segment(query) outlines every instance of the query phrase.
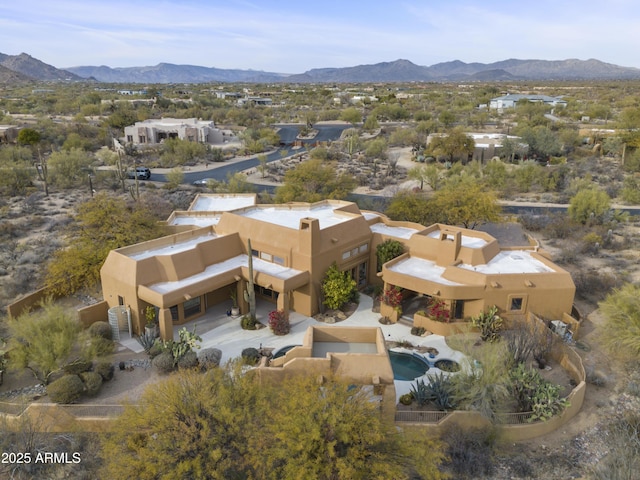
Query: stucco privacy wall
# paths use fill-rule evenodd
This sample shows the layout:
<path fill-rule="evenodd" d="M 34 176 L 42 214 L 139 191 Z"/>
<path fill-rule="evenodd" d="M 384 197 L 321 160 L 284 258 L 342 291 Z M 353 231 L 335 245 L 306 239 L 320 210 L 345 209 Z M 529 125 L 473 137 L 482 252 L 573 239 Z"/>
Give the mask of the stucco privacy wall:
<path fill-rule="evenodd" d="M 402 287 L 408 292 L 438 298 L 456 311 L 457 318 L 468 318 L 495 304 L 505 316 L 523 315 L 532 312 L 549 319 L 560 319 L 571 312 L 575 288 L 569 273 L 555 265 L 535 242 L 525 241 L 522 247 L 501 249 L 497 239 L 486 233 L 440 224 L 425 226 L 409 222 L 394 222 L 378 212 L 361 212 L 354 202 L 327 200 L 312 204 L 302 203 L 256 205 L 254 196 L 198 195 L 187 212 L 180 212 L 180 222 L 167 227 L 179 232 L 160 239 L 116 250 L 110 253 L 102 270 L 103 296 L 110 307 L 123 303 L 131 307 L 134 332 L 142 331 L 145 308 L 150 305 L 163 310 L 163 319 L 180 323 L 201 314 L 222 296 L 216 290 L 235 285 L 239 293 L 245 288 L 249 274 L 245 267 L 218 272 L 226 262 L 231 262 L 240 255 L 251 255 L 256 259 L 254 281 L 259 292 L 268 295 L 261 300 L 272 301 L 275 308 L 296 311 L 305 315 L 314 315 L 321 308 L 321 283 L 332 263 L 355 279 L 360 289 L 371 283 Z M 406 254 L 388 262 L 377 272 L 376 246 L 389 238 L 404 244 Z M 295 271 L 295 278 L 285 280 L 268 274 L 262 261 Z M 215 218 L 215 224 L 202 227 L 203 219 Z M 241 314 L 247 312 L 247 303 L 240 301 Z M 218 212 L 208 217 L 204 207 Z M 252 252 L 247 251 L 250 238 Z M 173 213 L 169 223 L 178 217 Z"/>
<path fill-rule="evenodd" d="M 21 431 L 28 424 L 33 431 L 52 432 L 71 432 L 82 431 L 101 432 L 110 430 L 116 415 L 121 414 L 123 405 L 62 405 L 43 403 L 21 404 L 5 402 L 0 402 L 0 422 L 10 430 Z M 585 373 L 581 358 L 573 349 L 564 345 L 550 352 L 552 356 L 569 374 L 576 384 L 568 398 L 570 404 L 562 414 L 544 422 L 509 424 L 511 418 L 517 418 L 517 415 L 505 415 L 503 424 L 499 424 L 501 441 L 524 441 L 551 433 L 569 422 L 581 410 L 586 390 Z M 254 369 L 261 381 L 283 382 L 288 376 L 299 375 L 316 375 L 319 381 L 324 381 L 336 366 L 328 356 L 324 358 L 311 358 L 314 335 L 308 331 L 303 346 L 290 350 L 285 357 L 281 357 L 272 363 L 280 366 Z M 428 423 L 405 421 L 398 421 L 397 426 L 410 425 L 423 429 L 426 434 L 438 435 L 444 428 L 453 423 L 465 426 L 490 427 L 491 423 L 477 412 L 461 411 L 448 412 L 434 412 L 434 420 Z M 395 408 L 395 388 L 385 383 L 385 369 L 379 379 L 358 373 L 362 385 L 384 385 L 384 389 L 376 390 L 374 386 L 373 392 L 381 395 L 381 411 L 383 415 L 392 419 Z M 378 349 L 384 344 L 384 339 L 376 334 L 375 342 Z M 371 334 L 365 333 L 362 341 L 370 341 Z M 339 339 L 347 339 L 344 333 L 336 333 Z M 363 359 L 354 356 L 355 364 Z M 351 335 L 358 335 L 358 330 L 352 330 Z M 318 327 L 313 328 L 340 328 L 344 327 Z M 330 339 L 319 335 L 318 338 Z"/>

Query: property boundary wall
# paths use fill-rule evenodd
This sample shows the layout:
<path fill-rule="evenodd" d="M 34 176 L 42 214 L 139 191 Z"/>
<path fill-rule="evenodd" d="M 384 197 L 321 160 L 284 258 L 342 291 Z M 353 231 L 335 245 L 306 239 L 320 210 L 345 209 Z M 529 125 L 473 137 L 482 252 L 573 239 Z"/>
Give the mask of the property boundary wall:
<path fill-rule="evenodd" d="M 22 403 L 0 402 L 0 425 L 7 429 L 17 431 L 29 424 L 31 431 L 54 432 L 70 432 L 77 431 L 102 432 L 110 430 L 114 419 L 124 411 L 125 405 L 86 404 L 70 405 L 61 405 L 49 403 Z M 582 407 L 586 390 L 585 373 L 581 358 L 572 348 L 564 346 L 552 353 L 554 360 L 560 364 L 577 384 L 567 398 L 570 404 L 561 414 L 543 422 L 528 423 L 530 412 L 500 415 L 497 426 L 500 430 L 502 440 L 511 442 L 524 441 L 551 433 L 566 424 L 578 414 Z M 439 412 L 441 411 L 407 412 L 396 412 L 395 419 L 397 426 L 414 426 L 438 436 L 443 430 L 453 424 L 468 428 L 477 427 L 486 428 L 493 424 L 477 412 L 467 411 Z"/>

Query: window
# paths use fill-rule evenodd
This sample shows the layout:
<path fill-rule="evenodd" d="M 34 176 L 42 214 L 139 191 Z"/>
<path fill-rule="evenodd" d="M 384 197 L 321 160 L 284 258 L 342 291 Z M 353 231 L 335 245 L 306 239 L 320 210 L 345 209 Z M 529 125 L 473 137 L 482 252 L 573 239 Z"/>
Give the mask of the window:
<path fill-rule="evenodd" d="M 170 311 L 172 319 L 173 322 L 177 322 L 179 319 L 178 307 L 177 305 L 175 306 L 170 307 Z"/>
<path fill-rule="evenodd" d="M 201 313 L 201 296 L 193 298 L 183 303 L 184 314 L 185 318 L 188 318 Z"/>
<path fill-rule="evenodd" d="M 133 143 L 133 136 L 131 135 L 127 135 L 127 142 L 129 143 Z"/>
<path fill-rule="evenodd" d="M 118 305 L 123 306 L 124 306 L 124 299 L 123 297 L 119 295 L 118 298 Z"/>
<path fill-rule="evenodd" d="M 284 266 L 285 262 L 283 257 L 275 256 L 274 254 L 273 259 L 273 263 Z"/>
<path fill-rule="evenodd" d="M 345 260 L 349 258 L 350 258 L 351 254 L 351 251 L 345 251 L 347 252 L 343 252 L 342 257 L 343 260 Z"/>
<path fill-rule="evenodd" d="M 271 262 L 272 262 L 273 258 L 274 257 L 270 254 L 265 252 L 260 252 L 260 258 L 266 261 Z"/>
<path fill-rule="evenodd" d="M 368 248 L 368 244 L 364 244 L 359 247 L 359 253 L 363 253 L 367 252 Z"/>
<path fill-rule="evenodd" d="M 523 306 L 524 302 L 522 297 L 512 297 L 511 299 L 510 306 L 510 310 L 513 311 L 519 311 L 523 310 Z"/>
<path fill-rule="evenodd" d="M 254 257 L 259 257 L 259 251 L 254 249 L 251 250 L 251 255 Z"/>

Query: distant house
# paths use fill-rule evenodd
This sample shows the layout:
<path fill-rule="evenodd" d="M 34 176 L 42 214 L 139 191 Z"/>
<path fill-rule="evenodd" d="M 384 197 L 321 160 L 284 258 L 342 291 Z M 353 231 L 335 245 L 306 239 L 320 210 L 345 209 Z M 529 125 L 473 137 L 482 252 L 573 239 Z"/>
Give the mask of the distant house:
<path fill-rule="evenodd" d="M 489 107 L 491 109 L 503 109 L 514 108 L 520 100 L 527 100 L 536 103 L 543 103 L 552 106 L 556 106 L 565 107 L 568 103 L 560 98 L 543 95 L 512 94 L 511 94 L 508 94 L 503 96 L 494 98 L 490 100 Z"/>
<path fill-rule="evenodd" d="M 5 143 L 15 143 L 18 136 L 19 131 L 19 127 L 12 125 L 0 125 L 0 144 Z"/>
<path fill-rule="evenodd" d="M 257 105 L 268 106 L 272 105 L 272 99 L 268 98 L 253 96 L 246 96 L 237 100 L 237 106 L 250 105 Z"/>
<path fill-rule="evenodd" d="M 162 119 L 153 119 L 135 123 L 134 125 L 125 127 L 125 142 L 137 145 L 142 145 L 146 144 L 150 145 L 159 144 L 164 140 L 170 138 L 178 138 L 183 140 L 214 145 L 224 143 L 224 135 L 222 131 L 215 127 L 214 121 L 201 121 L 194 118 L 190 119 L 182 119 L 164 118 Z"/>

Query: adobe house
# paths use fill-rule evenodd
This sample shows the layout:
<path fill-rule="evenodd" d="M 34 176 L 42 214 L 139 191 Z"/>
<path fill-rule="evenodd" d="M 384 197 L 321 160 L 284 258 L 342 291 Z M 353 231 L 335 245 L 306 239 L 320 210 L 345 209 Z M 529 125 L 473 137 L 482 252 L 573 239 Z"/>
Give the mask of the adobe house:
<path fill-rule="evenodd" d="M 212 145 L 218 145 L 224 143 L 224 135 L 222 131 L 215 127 L 214 121 L 204 121 L 193 118 L 189 119 L 183 119 L 163 118 L 161 119 L 149 119 L 141 122 L 137 122 L 133 125 L 125 127 L 124 133 L 126 142 L 138 145 L 156 145 L 169 138 L 177 138 L 184 140 Z"/>
<path fill-rule="evenodd" d="M 536 244 L 504 248 L 490 234 L 444 225 L 425 226 L 408 222 L 394 222 L 378 212 L 361 212 L 354 202 L 327 200 L 312 204 L 294 203 L 275 205 L 257 205 L 255 195 L 207 195 L 199 194 L 187 211 L 173 213 L 166 223 L 175 233 L 162 238 L 110 251 L 101 272 L 104 300 L 109 308 L 120 305 L 129 309 L 134 334 L 143 331 L 147 306 L 157 311 L 162 338 L 172 338 L 173 324 L 180 324 L 202 315 L 211 307 L 229 301 L 231 292 L 236 292 L 241 313 L 249 311 L 242 292 L 247 288 L 250 275 L 248 258 L 252 255 L 254 287 L 258 301 L 272 303 L 274 309 L 297 312 L 309 316 L 318 313 L 321 305 L 321 283 L 329 267 L 334 263 L 353 278 L 360 289 L 372 284 L 401 287 L 408 294 L 423 298 L 438 298 L 450 309 L 452 318 L 468 318 L 495 304 L 505 316 L 523 315 L 530 312 L 551 320 L 560 320 L 571 312 L 575 290 L 570 274 L 554 264 Z M 388 238 L 402 242 L 406 253 L 388 262 L 377 272 L 376 247 Z"/>

